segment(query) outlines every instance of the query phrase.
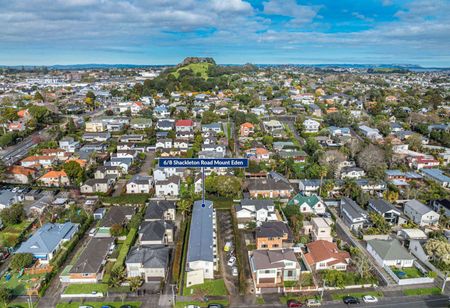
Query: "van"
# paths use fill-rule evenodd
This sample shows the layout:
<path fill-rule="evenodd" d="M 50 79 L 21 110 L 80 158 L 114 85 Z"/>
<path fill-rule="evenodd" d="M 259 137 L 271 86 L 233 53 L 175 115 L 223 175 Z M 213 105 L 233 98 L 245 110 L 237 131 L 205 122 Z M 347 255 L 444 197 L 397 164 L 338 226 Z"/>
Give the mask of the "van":
<path fill-rule="evenodd" d="M 89 236 L 93 237 L 94 236 L 95 236 L 97 229 L 96 228 L 92 228 L 89 232 Z"/>

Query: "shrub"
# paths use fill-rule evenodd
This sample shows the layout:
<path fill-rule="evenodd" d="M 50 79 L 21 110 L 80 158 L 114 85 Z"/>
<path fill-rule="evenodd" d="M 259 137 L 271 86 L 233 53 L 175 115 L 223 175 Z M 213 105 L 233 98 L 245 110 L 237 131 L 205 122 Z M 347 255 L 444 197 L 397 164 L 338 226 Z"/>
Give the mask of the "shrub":
<path fill-rule="evenodd" d="M 10 266 L 13 270 L 19 270 L 23 268 L 29 267 L 33 262 L 33 255 L 30 253 L 18 253 L 13 256 L 11 261 Z"/>

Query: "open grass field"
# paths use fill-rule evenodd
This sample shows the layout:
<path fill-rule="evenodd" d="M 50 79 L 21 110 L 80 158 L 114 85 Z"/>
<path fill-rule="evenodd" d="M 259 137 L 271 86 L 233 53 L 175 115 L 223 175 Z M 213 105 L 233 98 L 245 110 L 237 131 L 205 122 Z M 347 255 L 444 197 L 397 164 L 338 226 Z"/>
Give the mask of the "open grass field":
<path fill-rule="evenodd" d="M 189 70 L 189 69 L 193 71 L 194 75 L 197 75 L 197 73 L 200 73 L 202 78 L 207 79 L 208 77 L 208 68 L 213 64 L 209 63 L 192 63 L 190 64 L 182 67 L 178 69 L 173 73 L 172 73 L 177 79 L 179 76 L 179 71 L 181 70 L 185 70 L 185 69 Z"/>

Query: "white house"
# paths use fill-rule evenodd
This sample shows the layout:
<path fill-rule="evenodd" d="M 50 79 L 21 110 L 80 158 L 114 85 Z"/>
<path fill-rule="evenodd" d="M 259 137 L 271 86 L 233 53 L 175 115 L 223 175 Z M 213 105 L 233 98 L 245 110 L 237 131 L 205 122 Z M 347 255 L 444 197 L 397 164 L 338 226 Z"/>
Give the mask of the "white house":
<path fill-rule="evenodd" d="M 126 192 L 129 194 L 145 193 L 149 194 L 153 186 L 153 179 L 151 176 L 141 175 L 137 175 L 133 176 L 131 180 L 127 183 L 126 188 Z"/>
<path fill-rule="evenodd" d="M 404 212 L 406 216 L 412 220 L 412 221 L 420 226 L 434 225 L 438 225 L 440 215 L 433 210 L 429 207 L 416 200 L 411 200 L 404 204 Z"/>
<path fill-rule="evenodd" d="M 160 180 L 155 182 L 155 192 L 156 196 L 160 197 L 169 196 L 177 196 L 179 195 L 180 185 L 180 178 L 177 176 L 171 176 L 164 180 Z"/>
<path fill-rule="evenodd" d="M 245 228 L 247 223 L 254 222 L 259 226 L 262 222 L 269 221 L 277 221 L 278 218 L 275 212 L 275 206 L 273 200 L 258 199 L 242 199 L 240 205 L 236 206 L 236 217 L 238 221 L 238 228 Z"/>
<path fill-rule="evenodd" d="M 304 132 L 309 133 L 316 133 L 319 131 L 320 123 L 317 121 L 310 119 L 306 119 L 303 123 Z"/>
<path fill-rule="evenodd" d="M 408 252 L 406 248 L 402 246 L 400 242 L 396 239 L 392 240 L 384 240 L 375 239 L 367 241 L 366 250 L 372 255 L 376 261 L 380 266 L 393 266 L 401 268 L 402 267 L 412 267 L 414 263 L 414 257 Z"/>

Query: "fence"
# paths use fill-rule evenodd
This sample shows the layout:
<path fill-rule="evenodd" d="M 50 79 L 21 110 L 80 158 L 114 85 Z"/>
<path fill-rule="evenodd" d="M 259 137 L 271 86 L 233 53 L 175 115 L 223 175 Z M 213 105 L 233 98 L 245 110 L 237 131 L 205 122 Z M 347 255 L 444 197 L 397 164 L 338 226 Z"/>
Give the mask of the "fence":
<path fill-rule="evenodd" d="M 24 273 L 30 275 L 43 274 L 51 272 L 53 270 L 53 266 L 49 265 L 45 265 L 37 264 L 36 265 L 30 268 L 26 268 L 24 269 Z"/>
<path fill-rule="evenodd" d="M 432 283 L 434 282 L 434 278 L 427 277 L 411 278 L 400 279 L 391 269 L 390 267 L 386 266 L 384 266 L 384 268 L 389 275 L 395 280 L 398 285 L 406 285 L 423 284 Z M 417 262 L 414 262 L 414 265 L 417 266 Z M 424 269 L 421 267 L 422 268 L 417 268 L 420 270 Z"/>

